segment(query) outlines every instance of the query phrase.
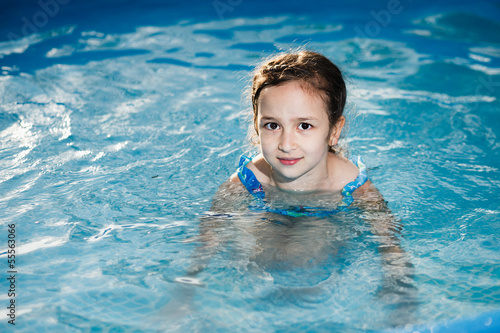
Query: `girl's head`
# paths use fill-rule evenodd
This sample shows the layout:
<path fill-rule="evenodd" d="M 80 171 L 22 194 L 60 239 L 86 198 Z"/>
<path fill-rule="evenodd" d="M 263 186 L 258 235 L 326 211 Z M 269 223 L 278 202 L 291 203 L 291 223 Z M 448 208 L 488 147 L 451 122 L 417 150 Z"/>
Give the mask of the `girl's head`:
<path fill-rule="evenodd" d="M 333 129 L 339 121 L 344 121 L 343 112 L 346 101 L 346 86 L 341 72 L 337 66 L 324 56 L 318 53 L 310 51 L 300 51 L 296 53 L 287 53 L 278 55 L 265 62 L 256 69 L 253 79 L 251 94 L 253 111 L 253 122 L 256 133 L 259 134 L 257 123 L 259 112 L 258 108 L 260 95 L 263 90 L 267 88 L 280 85 L 292 81 L 297 81 L 301 87 L 305 91 L 322 99 L 328 117 L 330 129 Z"/>

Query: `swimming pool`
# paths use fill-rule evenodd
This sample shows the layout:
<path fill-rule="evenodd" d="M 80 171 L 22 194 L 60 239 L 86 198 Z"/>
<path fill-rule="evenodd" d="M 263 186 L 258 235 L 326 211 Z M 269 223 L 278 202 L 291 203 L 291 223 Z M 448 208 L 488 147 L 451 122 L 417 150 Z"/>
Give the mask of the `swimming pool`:
<path fill-rule="evenodd" d="M 21 332 L 140 331 L 323 331 L 327 332 L 418 331 L 455 331 L 457 326 L 472 331 L 496 331 L 500 324 L 499 154 L 500 116 L 500 3 L 496 1 L 369 1 L 310 2 L 216 1 L 57 1 L 33 2 L 3 1 L 0 10 L 4 24 L 0 28 L 0 209 L 2 213 L 0 305 L 4 310 L 15 300 L 15 329 Z M 207 268 L 198 276 L 203 287 L 175 283 L 175 279 L 184 276 L 196 247 L 202 243 L 199 227 L 219 186 L 235 171 L 239 155 L 249 149 L 246 138 L 248 102 L 242 96 L 252 68 L 261 58 L 281 49 L 303 46 L 318 50 L 339 64 L 349 77 L 350 128 L 343 141 L 351 153 L 362 155 L 369 168 L 369 175 L 401 222 L 401 244 L 414 266 L 414 304 L 405 308 L 377 297 L 383 279 L 377 241 L 358 212 L 291 226 L 257 219 L 252 215 L 219 217 L 225 226 L 216 231 L 229 242 L 215 251 Z M 271 254 L 262 256 L 261 261 L 249 260 L 257 240 L 246 228 L 254 225 L 275 230 L 303 246 L 294 248 L 297 260 L 281 265 Z M 332 254 L 314 266 L 299 260 L 317 260 L 314 250 L 324 235 L 333 235 Z M 8 267 L 8 235 L 16 240 L 16 263 Z M 11 329 L 8 316 L 2 315 L 1 331 Z M 13 284 L 16 296 L 8 296 Z"/>

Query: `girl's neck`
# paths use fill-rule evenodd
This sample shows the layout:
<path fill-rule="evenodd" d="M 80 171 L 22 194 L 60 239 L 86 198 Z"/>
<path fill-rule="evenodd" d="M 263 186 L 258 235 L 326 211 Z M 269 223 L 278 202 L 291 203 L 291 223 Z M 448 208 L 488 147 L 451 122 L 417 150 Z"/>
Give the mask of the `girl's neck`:
<path fill-rule="evenodd" d="M 288 179 L 282 177 L 271 169 L 271 172 L 269 177 L 271 185 L 286 191 L 302 192 L 331 191 L 335 186 L 335 164 L 338 162 L 335 153 L 329 153 L 328 156 L 323 163 L 317 166 L 312 170 L 296 179 Z"/>

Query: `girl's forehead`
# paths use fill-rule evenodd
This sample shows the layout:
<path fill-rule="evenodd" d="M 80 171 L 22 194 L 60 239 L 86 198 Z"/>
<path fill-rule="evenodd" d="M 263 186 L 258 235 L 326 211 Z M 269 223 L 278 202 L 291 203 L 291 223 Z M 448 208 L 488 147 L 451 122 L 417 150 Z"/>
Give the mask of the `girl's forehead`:
<path fill-rule="evenodd" d="M 273 116 L 279 115 L 288 117 L 305 118 L 323 118 L 328 117 L 324 102 L 319 93 L 315 93 L 308 89 L 304 89 L 303 85 L 296 81 L 292 81 L 276 86 L 268 87 L 263 90 L 258 101 L 258 112 L 260 117 Z"/>

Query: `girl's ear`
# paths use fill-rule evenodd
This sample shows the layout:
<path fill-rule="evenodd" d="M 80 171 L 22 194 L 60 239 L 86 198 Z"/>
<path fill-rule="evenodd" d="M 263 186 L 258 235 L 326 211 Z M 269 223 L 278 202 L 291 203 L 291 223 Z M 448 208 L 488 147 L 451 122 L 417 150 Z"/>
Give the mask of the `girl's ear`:
<path fill-rule="evenodd" d="M 344 127 L 345 121 L 345 117 L 343 116 L 341 116 L 333 127 L 330 134 L 329 143 L 330 146 L 334 146 L 336 145 L 338 141 L 343 127 Z"/>

